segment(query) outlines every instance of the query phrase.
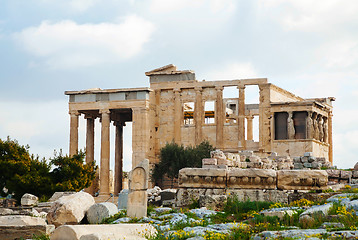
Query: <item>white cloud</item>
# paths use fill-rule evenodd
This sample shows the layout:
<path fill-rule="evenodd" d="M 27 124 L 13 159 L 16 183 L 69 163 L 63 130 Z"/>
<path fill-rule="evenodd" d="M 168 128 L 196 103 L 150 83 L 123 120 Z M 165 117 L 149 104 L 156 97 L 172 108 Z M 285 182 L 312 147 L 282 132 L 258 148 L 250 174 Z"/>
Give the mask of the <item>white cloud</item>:
<path fill-rule="evenodd" d="M 14 34 L 14 38 L 26 51 L 42 60 L 49 66 L 53 68 L 71 68 L 91 66 L 96 64 L 103 63 L 120 59 L 128 59 L 140 53 L 144 44 L 149 41 L 154 29 L 154 25 L 150 22 L 133 15 L 125 18 L 123 22 L 119 24 L 113 23 L 87 24 L 79 24 L 70 20 L 53 23 L 46 21 L 42 22 L 39 26 L 27 28 L 18 33 Z"/>
<path fill-rule="evenodd" d="M 221 69 L 218 65 L 218 70 L 211 71 L 207 73 L 205 78 L 208 80 L 223 80 L 236 79 L 253 78 L 257 78 L 258 76 L 257 72 L 256 71 L 251 63 L 243 63 L 233 62 L 235 63 L 230 63 L 225 66 L 224 65 Z"/>
<path fill-rule="evenodd" d="M 70 7 L 74 10 L 79 12 L 83 12 L 94 6 L 98 1 L 99 0 L 73 0 L 69 2 Z"/>

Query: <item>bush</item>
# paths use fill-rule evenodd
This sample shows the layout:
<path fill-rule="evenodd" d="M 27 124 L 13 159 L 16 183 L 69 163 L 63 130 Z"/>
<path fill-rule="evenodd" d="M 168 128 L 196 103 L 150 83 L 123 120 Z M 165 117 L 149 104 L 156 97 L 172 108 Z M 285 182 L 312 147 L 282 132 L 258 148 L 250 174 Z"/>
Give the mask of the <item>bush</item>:
<path fill-rule="evenodd" d="M 210 157 L 210 152 L 214 150 L 213 146 L 209 144 L 209 141 L 205 141 L 195 147 L 189 146 L 185 148 L 183 145 L 179 145 L 173 142 L 171 143 L 167 143 L 160 151 L 160 161 L 157 165 L 156 163 L 152 173 L 152 177 L 153 181 L 157 183 L 166 175 L 170 178 L 177 178 L 180 169 L 187 167 L 202 167 L 202 159 Z"/>

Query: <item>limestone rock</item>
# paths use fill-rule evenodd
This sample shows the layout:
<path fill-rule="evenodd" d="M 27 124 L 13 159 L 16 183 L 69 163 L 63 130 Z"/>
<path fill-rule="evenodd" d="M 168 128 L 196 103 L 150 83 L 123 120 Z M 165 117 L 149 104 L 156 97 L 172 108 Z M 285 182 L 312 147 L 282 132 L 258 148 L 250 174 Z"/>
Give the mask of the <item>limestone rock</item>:
<path fill-rule="evenodd" d="M 153 236 L 156 232 L 155 228 L 148 224 L 126 224 L 121 224 L 95 225 L 64 225 L 56 229 L 50 236 L 51 240 L 95 240 L 99 239 L 104 240 L 120 240 L 124 239 L 129 240 L 136 240 L 147 239 L 143 236 Z"/>
<path fill-rule="evenodd" d="M 48 201 L 51 202 L 53 202 L 64 196 L 66 196 L 71 195 L 77 193 L 75 192 L 55 192 L 52 196 Z"/>
<path fill-rule="evenodd" d="M 281 170 L 277 172 L 277 188 L 285 190 L 318 190 L 327 189 L 328 175 L 326 171 L 322 170 Z"/>
<path fill-rule="evenodd" d="M 104 202 L 102 203 L 98 203 L 91 206 L 88 210 L 86 214 L 88 222 L 92 224 L 97 224 L 102 222 L 103 220 L 104 219 L 114 215 L 114 214 L 118 213 L 118 210 L 116 205 L 112 203 L 108 202 Z"/>
<path fill-rule="evenodd" d="M 55 225 L 56 227 L 65 224 L 76 224 L 80 222 L 84 217 L 87 210 L 95 203 L 94 198 L 90 194 L 83 192 L 78 192 L 78 193 L 62 197 L 57 200 L 51 208 L 47 216 L 47 221 L 50 223 Z"/>
<path fill-rule="evenodd" d="M 202 159 L 202 165 L 217 165 L 217 159 L 213 158 L 206 158 Z"/>
<path fill-rule="evenodd" d="M 340 174 L 340 178 L 343 179 L 350 179 L 352 176 L 352 171 L 346 171 L 342 170 Z"/>
<path fill-rule="evenodd" d="M 48 235 L 52 233 L 55 229 L 55 225 L 8 225 L 6 226 L 0 226 L 0 239 L 3 240 L 25 239 L 32 239 L 34 235 L 39 236 L 44 234 Z"/>
<path fill-rule="evenodd" d="M 24 206 L 33 206 L 37 205 L 38 201 L 38 197 L 34 195 L 27 193 L 23 195 L 21 199 L 21 205 Z"/>
<path fill-rule="evenodd" d="M 205 207 L 211 209 L 217 209 L 223 206 L 227 199 L 227 196 L 225 195 L 203 195 L 199 197 L 199 206 L 201 207 Z"/>
<path fill-rule="evenodd" d="M 27 216 L 21 215 L 9 215 L 7 216 L 0 216 L 0 225 L 46 225 L 46 221 L 42 218 L 38 217 Z"/>
<path fill-rule="evenodd" d="M 13 214 L 14 211 L 12 209 L 4 208 L 0 208 L 0 215 L 9 215 Z"/>

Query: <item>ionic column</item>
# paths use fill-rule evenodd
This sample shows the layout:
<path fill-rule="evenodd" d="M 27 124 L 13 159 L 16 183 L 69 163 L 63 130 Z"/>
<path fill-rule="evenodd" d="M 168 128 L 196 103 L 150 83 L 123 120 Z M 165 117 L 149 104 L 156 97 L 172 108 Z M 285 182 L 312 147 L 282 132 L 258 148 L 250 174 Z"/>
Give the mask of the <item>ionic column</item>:
<path fill-rule="evenodd" d="M 216 147 L 220 149 L 223 149 L 223 141 L 224 121 L 224 117 L 225 111 L 224 113 L 223 98 L 223 87 L 215 87 L 217 95 L 216 98 L 216 109 L 215 114 L 216 122 L 215 120 L 216 126 Z"/>
<path fill-rule="evenodd" d="M 116 197 L 118 194 L 122 189 L 123 168 L 123 123 L 119 122 L 115 122 L 114 124 L 116 128 L 115 141 L 115 164 L 114 185 L 114 193 Z"/>
<path fill-rule="evenodd" d="M 250 116 L 246 116 L 247 124 L 247 140 L 252 141 L 253 139 L 253 122 L 254 116 L 252 115 L 248 115 Z"/>
<path fill-rule="evenodd" d="M 195 144 L 197 145 L 201 143 L 202 141 L 202 126 L 204 119 L 203 111 L 202 92 L 202 88 L 200 87 L 196 88 L 195 89 L 196 97 L 195 101 L 194 112 L 195 133 Z"/>
<path fill-rule="evenodd" d="M 94 124 L 95 120 L 92 116 L 86 115 L 85 118 L 87 119 L 86 132 L 86 163 L 88 164 L 92 162 L 94 162 Z M 94 194 L 94 190 L 93 183 L 91 186 L 84 190 L 92 195 Z"/>
<path fill-rule="evenodd" d="M 313 139 L 313 122 L 312 117 L 313 113 L 312 111 L 308 111 L 307 114 L 306 124 L 307 126 L 306 131 L 307 131 L 306 133 L 307 139 Z"/>
<path fill-rule="evenodd" d="M 236 87 L 239 89 L 238 109 L 238 144 L 239 150 L 242 150 L 246 148 L 245 135 L 245 87 L 244 85 Z"/>
<path fill-rule="evenodd" d="M 174 141 L 178 144 L 182 143 L 181 142 L 181 123 L 182 117 L 181 119 L 182 113 L 182 109 L 180 95 L 180 89 L 175 89 L 173 90 L 174 92 Z"/>
<path fill-rule="evenodd" d="M 100 181 L 100 195 L 109 195 L 110 191 L 109 186 L 109 181 L 110 159 L 110 110 L 108 109 L 102 109 L 101 111 L 100 109 L 101 119 L 101 148 Z"/>
<path fill-rule="evenodd" d="M 288 139 L 295 139 L 295 131 L 293 117 L 293 112 L 288 112 L 287 126 L 288 134 Z"/>
<path fill-rule="evenodd" d="M 332 143 L 333 145 L 332 131 L 333 127 L 332 129 L 332 119 L 333 115 L 331 110 L 329 113 L 328 120 L 328 136 L 329 152 L 329 160 L 332 166 L 333 164 L 333 147 Z"/>
<path fill-rule="evenodd" d="M 80 114 L 78 111 L 74 110 L 70 110 L 69 112 L 70 116 L 70 140 L 69 151 L 69 155 L 72 156 L 78 152 L 78 134 L 79 118 L 78 118 Z"/>

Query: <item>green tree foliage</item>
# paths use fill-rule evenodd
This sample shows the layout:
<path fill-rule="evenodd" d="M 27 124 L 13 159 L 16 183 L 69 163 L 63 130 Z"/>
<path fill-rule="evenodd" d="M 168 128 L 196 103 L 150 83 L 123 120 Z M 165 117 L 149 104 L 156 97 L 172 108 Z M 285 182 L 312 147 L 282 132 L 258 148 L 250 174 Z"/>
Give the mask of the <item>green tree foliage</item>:
<path fill-rule="evenodd" d="M 78 191 L 91 185 L 92 181 L 95 177 L 96 169 L 94 162 L 86 164 L 84 164 L 85 153 L 82 151 L 78 151 L 80 152 L 72 157 L 70 157 L 61 153 L 59 155 L 55 154 L 55 157 L 50 161 L 53 165 L 57 166 L 51 173 L 52 180 L 54 184 L 54 191 Z"/>
<path fill-rule="evenodd" d="M 0 195 L 5 196 L 4 188 L 8 189 L 8 193 L 13 193 L 15 198 L 19 200 L 24 193 L 30 193 L 42 198 L 48 198 L 56 191 L 78 191 L 90 185 L 95 176 L 95 172 L 96 168 L 94 163 L 88 164 L 84 164 L 84 158 L 85 154 L 81 151 L 72 157 L 64 156 L 60 153 L 57 157 L 57 155 L 49 162 L 44 159 L 40 159 L 29 153 L 29 146 L 22 146 L 15 140 L 7 138 L 6 142 L 0 139 Z M 55 168 L 51 171 L 52 165 Z"/>
<path fill-rule="evenodd" d="M 194 147 L 191 146 L 185 147 L 183 145 L 179 145 L 173 142 L 171 143 L 167 143 L 160 151 L 160 163 L 156 164 L 153 170 L 152 175 L 153 180 L 157 183 L 166 175 L 170 178 L 177 178 L 180 169 L 187 167 L 202 167 L 202 159 L 210 157 L 210 152 L 214 150 L 213 146 L 207 141 L 205 141 L 200 144 Z"/>

